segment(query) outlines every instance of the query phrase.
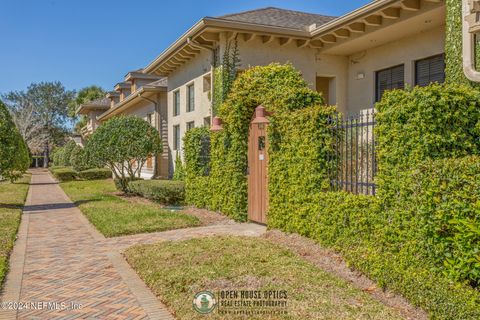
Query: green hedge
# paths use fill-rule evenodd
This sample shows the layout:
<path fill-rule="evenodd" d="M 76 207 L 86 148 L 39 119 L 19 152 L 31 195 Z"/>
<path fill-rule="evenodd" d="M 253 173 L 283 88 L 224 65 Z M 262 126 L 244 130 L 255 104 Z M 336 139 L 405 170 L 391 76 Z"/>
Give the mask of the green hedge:
<path fill-rule="evenodd" d="M 133 193 L 154 201 L 164 204 L 179 204 L 183 202 L 185 198 L 185 185 L 182 181 L 164 180 L 144 180 L 140 181 L 134 181 L 129 183 L 129 188 L 131 191 Z"/>
<path fill-rule="evenodd" d="M 460 282 L 465 281 L 476 287 L 480 287 L 480 156 L 471 156 L 459 159 L 445 159 L 434 161 L 429 161 L 421 165 L 412 175 L 410 191 L 412 201 L 408 209 L 412 211 L 418 226 L 425 226 L 421 231 L 426 252 L 437 269 L 453 280 Z"/>
<path fill-rule="evenodd" d="M 59 166 L 53 166 L 49 167 L 49 171 L 60 181 L 70 181 L 78 179 L 86 180 L 107 179 L 112 177 L 112 172 L 107 168 L 95 168 L 82 171 L 79 172 L 71 167 Z"/>
<path fill-rule="evenodd" d="M 268 217 L 269 225 L 276 227 L 280 221 L 286 220 L 285 224 L 293 224 L 298 223 L 309 224 L 310 221 L 303 219 L 299 212 L 312 203 L 312 195 L 329 189 L 328 169 L 333 153 L 332 133 L 329 118 L 335 110 L 330 107 L 314 106 L 278 116 L 273 119 L 269 128 L 270 141 L 268 170 L 269 206 Z M 294 223 L 292 216 L 298 217 L 299 214 L 301 219 Z"/>
<path fill-rule="evenodd" d="M 50 170 L 57 180 L 62 182 L 76 180 L 77 176 L 77 172 L 72 168 L 66 167 L 60 167 L 58 168 L 53 169 L 51 168 Z"/>
<path fill-rule="evenodd" d="M 314 239 L 324 245 L 339 250 L 348 262 L 384 287 L 392 289 L 406 297 L 410 302 L 423 308 L 435 319 L 480 319 L 480 292 L 467 284 L 478 286 L 479 267 L 480 173 L 480 158 L 464 156 L 478 153 L 480 149 L 480 93 L 466 86 L 450 85 L 432 85 L 425 88 L 387 92 L 378 106 L 376 134 L 379 173 L 377 181 L 379 197 L 371 197 L 324 191 L 328 188 L 327 169 L 331 143 L 328 130 L 328 109 L 307 108 L 272 118 L 270 137 L 269 184 L 270 206 L 268 214 L 269 227 L 295 232 Z"/>
<path fill-rule="evenodd" d="M 189 130 L 185 137 L 185 147 L 187 203 L 204 206 L 213 210 L 217 210 L 237 220 L 245 221 L 247 217 L 247 179 L 246 175 L 249 125 L 256 106 L 263 105 L 272 115 L 272 119 L 285 113 L 323 103 L 323 99 L 320 94 L 310 89 L 300 73 L 290 65 L 270 64 L 272 65 L 255 67 L 247 70 L 237 77 L 225 102 L 220 106 L 218 115 L 224 122 L 224 131 L 211 134 L 205 131 Z M 210 139 L 211 143 L 209 170 L 208 178 L 199 168 L 204 169 L 198 160 L 191 161 L 195 156 L 201 145 L 198 140 L 202 134 Z"/>
<path fill-rule="evenodd" d="M 376 106 L 378 112 L 376 117 L 377 121 L 375 132 L 378 145 L 376 149 L 378 161 L 378 188 L 380 197 L 386 201 L 395 202 L 404 200 L 398 198 L 403 185 L 409 181 L 409 169 L 414 168 L 420 163 L 428 159 L 438 159 L 452 157 L 461 157 L 472 154 L 478 154 L 480 149 L 480 92 L 464 85 L 433 84 L 427 87 L 416 87 L 410 90 L 396 90 L 385 93 L 381 101 Z"/>
<path fill-rule="evenodd" d="M 86 180 L 90 180 L 107 179 L 112 178 L 112 173 L 110 169 L 106 168 L 92 168 L 94 169 L 89 169 L 81 171 L 78 172 L 78 177 L 81 179 Z"/>

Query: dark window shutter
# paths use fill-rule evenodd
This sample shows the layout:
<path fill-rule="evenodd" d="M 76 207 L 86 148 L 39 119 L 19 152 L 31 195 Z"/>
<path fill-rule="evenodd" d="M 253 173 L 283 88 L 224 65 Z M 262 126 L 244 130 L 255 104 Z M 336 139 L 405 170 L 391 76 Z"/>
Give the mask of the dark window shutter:
<path fill-rule="evenodd" d="M 415 76 L 416 74 L 415 84 L 419 86 L 426 86 L 433 82 L 443 83 L 445 80 L 445 69 L 444 54 L 420 60 L 417 61 L 415 65 Z"/>
<path fill-rule="evenodd" d="M 404 65 L 394 67 L 376 72 L 376 102 L 380 101 L 383 95 L 386 90 L 397 89 L 404 89 Z"/>

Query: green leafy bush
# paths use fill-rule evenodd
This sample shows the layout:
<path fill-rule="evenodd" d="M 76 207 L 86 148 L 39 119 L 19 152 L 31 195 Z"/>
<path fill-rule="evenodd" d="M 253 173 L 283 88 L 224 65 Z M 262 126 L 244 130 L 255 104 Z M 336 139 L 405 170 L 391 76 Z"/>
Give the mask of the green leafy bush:
<path fill-rule="evenodd" d="M 12 182 L 17 179 L 20 178 L 30 165 L 30 161 L 31 161 L 28 148 L 26 144 L 15 125 L 8 110 L 2 101 L 0 101 L 0 177 L 10 179 Z"/>
<path fill-rule="evenodd" d="M 133 181 L 129 183 L 129 187 L 132 193 L 136 194 L 148 199 L 164 204 L 178 204 L 183 202 L 185 198 L 185 185 L 182 181 L 162 180 L 144 180 L 140 181 Z"/>
<path fill-rule="evenodd" d="M 112 173 L 110 169 L 106 168 L 91 168 L 93 169 L 89 169 L 78 172 L 78 176 L 80 179 L 87 180 L 92 180 L 107 179 L 112 178 Z"/>
<path fill-rule="evenodd" d="M 62 182 L 75 180 L 77 177 L 77 172 L 73 169 L 69 167 L 64 167 L 51 170 L 53 169 L 50 170 L 57 180 Z"/>
<path fill-rule="evenodd" d="M 189 130 L 184 138 L 186 171 L 187 202 L 198 206 L 202 205 L 213 210 L 217 210 L 237 220 L 244 221 L 247 216 L 247 180 L 246 175 L 249 125 L 255 109 L 258 105 L 262 105 L 272 114 L 271 119 L 285 113 L 323 103 L 322 97 L 316 92 L 310 89 L 300 73 L 290 65 L 270 64 L 272 65 L 255 67 L 247 70 L 237 77 L 226 100 L 219 108 L 219 116 L 224 120 L 224 131 L 210 134 L 207 129 L 199 130 Z M 195 156 L 202 144 L 198 141 L 201 137 L 210 139 L 210 161 L 208 169 L 209 175 L 205 177 L 204 167 Z"/>
<path fill-rule="evenodd" d="M 411 302 L 424 308 L 434 319 L 480 319 L 480 293 L 465 282 L 478 286 L 479 260 L 479 198 L 480 162 L 478 157 L 462 158 L 469 154 L 477 154 L 479 150 L 480 94 L 468 87 L 455 85 L 432 85 L 425 88 L 415 88 L 409 91 L 392 91 L 385 94 L 383 99 L 378 105 L 376 136 L 379 172 L 377 180 L 379 197 L 371 197 L 324 191 L 328 188 L 327 170 L 331 142 L 328 136 L 327 109 L 307 108 L 272 118 L 270 127 L 269 174 L 269 201 L 268 223 L 271 227 L 302 234 L 341 252 L 350 264 L 380 284 L 402 294 Z"/>
<path fill-rule="evenodd" d="M 134 116 L 119 116 L 111 119 L 100 126 L 92 135 L 87 142 L 85 149 L 89 163 L 94 163 L 99 166 L 107 166 L 112 170 L 118 185 L 122 191 L 128 192 L 128 182 L 140 176 L 141 171 L 147 160 L 151 156 L 162 152 L 162 145 L 159 132 L 144 120 Z"/>
<path fill-rule="evenodd" d="M 408 91 L 396 90 L 387 92 L 382 99 L 376 106 L 378 113 L 376 117 L 378 123 L 375 129 L 378 146 L 377 150 L 378 174 L 377 180 L 379 195 L 390 206 L 397 202 L 402 202 L 404 197 L 401 192 L 403 185 L 408 185 L 409 181 L 410 171 L 420 163 L 428 159 L 438 159 L 452 157 L 461 157 L 472 154 L 478 154 L 480 149 L 480 92 L 467 86 L 459 85 L 445 85 L 433 84 L 427 87 L 416 87 Z"/>
<path fill-rule="evenodd" d="M 63 158 L 60 165 L 68 166 L 72 166 L 71 162 L 70 161 L 72 152 L 77 146 L 77 145 L 74 140 L 69 140 L 65 145 L 63 148 Z"/>
<path fill-rule="evenodd" d="M 129 178 L 131 177 L 127 177 L 123 179 L 113 178 L 115 187 L 118 191 L 121 191 L 127 194 L 132 193 L 132 191 L 129 186 L 130 183 L 134 181 L 142 181 L 143 179 L 144 178 L 137 177 Z"/>
<path fill-rule="evenodd" d="M 175 165 L 175 170 L 173 176 L 173 180 L 180 181 L 184 181 L 185 177 L 185 170 L 184 165 L 182 161 L 179 153 L 176 154 Z"/>
<path fill-rule="evenodd" d="M 53 166 L 57 166 L 55 167 L 61 166 L 65 166 L 64 159 L 64 148 L 62 147 L 57 147 L 53 149 L 52 154 Z"/>
<path fill-rule="evenodd" d="M 412 216 L 416 221 L 416 227 L 417 239 L 420 235 L 426 253 L 436 268 L 452 279 L 460 282 L 467 281 L 473 286 L 480 286 L 480 157 L 475 156 L 456 159 L 444 159 L 423 163 L 413 172 L 410 187 L 403 193 L 408 192 L 411 200 L 404 205 L 404 209 L 412 212 Z"/>
<path fill-rule="evenodd" d="M 83 147 L 76 145 L 71 152 L 70 158 L 69 161 L 70 164 L 75 170 L 80 171 L 84 170 L 89 169 L 90 166 L 88 165 L 87 161 Z"/>

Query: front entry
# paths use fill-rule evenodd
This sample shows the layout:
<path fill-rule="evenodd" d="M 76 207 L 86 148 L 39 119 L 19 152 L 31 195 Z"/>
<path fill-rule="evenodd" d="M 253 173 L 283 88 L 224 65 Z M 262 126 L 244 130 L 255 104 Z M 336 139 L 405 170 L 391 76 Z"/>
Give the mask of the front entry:
<path fill-rule="evenodd" d="M 267 149 L 268 145 L 267 131 L 268 121 L 265 117 L 265 110 L 261 105 L 255 109 L 255 116 L 250 124 L 248 150 L 248 219 L 252 221 L 264 224 L 267 222 L 266 215 L 268 208 L 267 167 L 268 161 Z"/>

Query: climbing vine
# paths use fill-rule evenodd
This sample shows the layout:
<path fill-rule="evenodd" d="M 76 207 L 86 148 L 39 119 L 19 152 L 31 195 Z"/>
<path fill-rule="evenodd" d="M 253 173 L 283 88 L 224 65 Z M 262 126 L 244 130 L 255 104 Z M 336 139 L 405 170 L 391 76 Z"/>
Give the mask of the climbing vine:
<path fill-rule="evenodd" d="M 217 114 L 220 105 L 225 101 L 235 79 L 237 75 L 237 71 L 240 63 L 238 44 L 238 39 L 236 35 L 233 39 L 227 39 L 225 42 L 225 48 L 220 62 L 219 49 L 218 47 L 214 53 L 214 62 L 213 105 L 213 115 Z"/>
<path fill-rule="evenodd" d="M 446 82 L 454 84 L 464 84 L 476 87 L 480 87 L 479 84 L 469 81 L 465 76 L 463 72 L 462 58 L 462 1 L 456 0 L 446 0 L 446 7 L 447 11 L 446 16 L 446 33 L 445 46 Z M 477 42 L 476 49 L 476 53 L 477 66 L 479 66 L 480 56 L 480 47 Z"/>

